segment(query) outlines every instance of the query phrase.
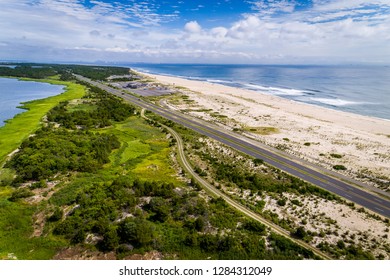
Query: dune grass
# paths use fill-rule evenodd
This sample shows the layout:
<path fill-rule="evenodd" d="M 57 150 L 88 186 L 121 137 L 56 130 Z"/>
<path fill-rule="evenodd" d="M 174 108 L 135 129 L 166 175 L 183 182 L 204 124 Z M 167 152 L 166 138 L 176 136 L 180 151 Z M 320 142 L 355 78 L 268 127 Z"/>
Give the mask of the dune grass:
<path fill-rule="evenodd" d="M 279 129 L 278 129 L 274 127 L 245 127 L 244 129 L 245 131 L 261 135 L 268 135 L 275 134 L 279 133 Z"/>
<path fill-rule="evenodd" d="M 22 107 L 28 111 L 26 111 L 17 115 L 12 119 L 7 121 L 7 123 L 2 127 L 0 127 L 0 165 L 2 165 L 6 159 L 7 155 L 16 149 L 22 142 L 26 138 L 40 127 L 43 116 L 52 108 L 62 101 L 78 98 L 81 98 L 85 93 L 85 87 L 81 85 L 70 82 L 66 82 L 50 79 L 46 79 L 44 80 L 34 80 L 40 82 L 44 82 L 59 85 L 63 85 L 66 87 L 65 91 L 61 94 L 43 99 L 36 100 L 24 103 Z"/>

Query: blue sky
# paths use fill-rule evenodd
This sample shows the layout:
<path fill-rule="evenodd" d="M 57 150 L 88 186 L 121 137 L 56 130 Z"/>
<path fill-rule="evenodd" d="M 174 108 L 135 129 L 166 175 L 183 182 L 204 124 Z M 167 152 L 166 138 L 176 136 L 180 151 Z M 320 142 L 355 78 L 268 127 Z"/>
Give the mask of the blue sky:
<path fill-rule="evenodd" d="M 176 0 L 172 1 L 156 0 L 149 1 L 121 0 L 112 1 L 100 0 L 0 0 L 0 60 L 54 61 L 93 62 L 99 61 L 114 62 L 231 63 L 292 63 L 296 64 L 317 63 L 390 63 L 390 0 L 239 0 L 195 1 Z"/>

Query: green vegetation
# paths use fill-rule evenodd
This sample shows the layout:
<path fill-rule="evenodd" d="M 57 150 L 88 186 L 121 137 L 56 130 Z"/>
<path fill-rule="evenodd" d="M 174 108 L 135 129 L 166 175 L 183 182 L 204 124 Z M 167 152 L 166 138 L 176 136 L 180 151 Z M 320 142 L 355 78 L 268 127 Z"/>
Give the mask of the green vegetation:
<path fill-rule="evenodd" d="M 335 165 L 334 164 L 333 169 L 338 170 L 347 170 L 347 168 L 343 165 Z"/>
<path fill-rule="evenodd" d="M 82 104 L 82 106 L 78 105 L 72 108 L 67 101 L 62 102 L 53 109 L 47 116 L 48 121 L 59 123 L 66 128 L 71 129 L 75 129 L 77 125 L 86 128 L 94 128 L 105 127 L 111 125 L 113 121 L 120 122 L 118 121 L 123 121 L 135 111 L 134 107 L 124 103 L 115 97 L 106 94 L 96 90 L 96 88 L 92 88 L 87 96 L 85 96 L 84 102 L 88 102 L 93 105 Z"/>
<path fill-rule="evenodd" d="M 224 163 L 220 160 L 213 158 L 209 158 L 215 171 L 215 178 L 223 182 L 231 182 L 238 186 L 241 189 L 246 190 L 250 190 L 258 192 L 269 192 L 276 193 L 291 192 L 301 194 L 313 194 L 320 197 L 331 200 L 336 199 L 336 196 L 327 191 L 324 190 L 307 183 L 297 178 L 280 172 L 274 169 L 274 173 L 278 174 L 275 178 L 275 174 L 263 174 L 244 170 L 233 165 Z"/>
<path fill-rule="evenodd" d="M 279 133 L 279 130 L 277 128 L 273 127 L 245 127 L 244 130 L 249 132 L 254 133 L 261 135 L 267 135 Z"/>
<path fill-rule="evenodd" d="M 15 144 L 20 149 L 0 172 L 0 258 L 39 259 L 50 259 L 61 249 L 77 245 L 86 250 L 98 250 L 104 252 L 114 252 L 117 258 L 154 251 L 160 252 L 165 259 L 308 259 L 315 258 L 312 252 L 302 248 L 288 239 L 272 233 L 262 224 L 247 218 L 233 209 L 222 198 L 210 198 L 197 186 L 196 182 L 183 180 L 184 173 L 179 172 L 174 157 L 173 142 L 156 121 L 146 121 L 134 114 L 135 108 L 126 104 L 93 87 L 88 87 L 88 94 L 81 98 L 85 93 L 85 86 L 66 83 L 68 87 L 77 86 L 77 93 L 57 100 L 41 112 L 36 125 Z M 281 172 L 267 167 L 269 173 L 249 171 L 239 165 L 211 156 L 203 150 L 203 145 L 195 145 L 199 135 L 172 122 L 156 118 L 180 132 L 186 144 L 186 149 L 197 149 L 196 155 L 209 162 L 207 169 L 199 168 L 205 177 L 212 176 L 221 182 L 236 186 L 243 190 L 249 189 L 259 193 L 266 192 L 282 195 L 285 191 L 312 194 L 334 200 L 332 195 Z M 103 79 L 129 69 L 79 66 L 47 66 L 53 70 L 46 73 L 59 75 L 64 81 L 73 79 L 70 73 L 77 73 L 96 79 Z M 266 168 L 262 160 L 252 160 L 258 169 Z M 295 232 L 298 238 L 308 238 L 310 233 Z M 44 114 L 48 114 L 43 126 L 40 130 L 39 121 Z M 259 201 L 259 209 L 265 202 Z M 271 220 L 276 218 L 267 212 Z"/>
<path fill-rule="evenodd" d="M 97 171 L 105 163 L 109 162 L 109 155 L 112 149 L 119 148 L 120 144 L 118 140 L 114 135 L 102 134 L 96 134 L 86 131 L 68 131 L 64 129 L 54 129 L 50 126 L 38 130 L 34 137 L 30 137 L 23 142 L 20 149 L 10 161 L 5 165 L 16 170 L 18 176 L 14 182 L 21 182 L 29 180 L 38 180 L 47 179 L 57 174 L 71 171 L 92 172 Z"/>
<path fill-rule="evenodd" d="M 89 78 L 95 80 L 105 80 L 109 77 L 113 75 L 129 75 L 129 69 L 122 67 L 100 66 L 67 65 L 43 64 L 21 63 L 15 63 L 16 67 L 14 68 L 4 67 L 0 67 L 0 76 L 8 76 L 29 78 L 38 79 L 43 79 L 52 76 L 56 75 L 60 75 L 61 80 L 72 80 L 74 79 L 71 74 L 72 73 L 78 74 Z"/>
<path fill-rule="evenodd" d="M 22 78 L 43 79 L 52 76 L 56 75 L 57 73 L 53 68 L 47 65 L 42 67 L 35 67 L 39 65 L 31 64 L 16 64 L 16 68 L 4 67 L 0 67 L 0 76 L 9 76 Z"/>
<path fill-rule="evenodd" d="M 64 82 L 56 80 L 41 80 L 39 81 L 67 86 L 65 92 L 59 95 L 43 99 L 28 102 L 24 104 L 23 108 L 29 110 L 20 114 L 19 114 L 12 119 L 8 121 L 6 125 L 0 128 L 0 164 L 4 162 L 7 155 L 16 149 L 22 142 L 26 138 L 41 126 L 41 120 L 46 113 L 52 108 L 62 101 L 78 98 L 82 97 L 85 93 L 85 88 L 84 86 L 69 82 Z"/>
<path fill-rule="evenodd" d="M 43 237 L 32 237 L 33 230 L 32 223 L 32 216 L 39 209 L 35 206 L 20 202 L 12 202 L 7 200 L 7 193 L 11 191 L 8 187 L 7 189 L 1 189 L 0 198 L 0 259 L 5 259 L 12 258 L 13 255 L 19 259 L 50 259 L 59 248 L 66 246 L 66 242 L 61 238 L 50 235 Z"/>
<path fill-rule="evenodd" d="M 331 153 L 330 156 L 334 158 L 338 158 L 338 159 L 343 157 L 343 156 L 339 154 Z"/>
<path fill-rule="evenodd" d="M 321 249 L 322 251 L 332 253 L 336 258 L 339 257 L 343 257 L 348 260 L 373 260 L 374 256 L 369 252 L 364 250 L 359 246 L 357 246 L 353 244 L 351 244 L 347 246 L 344 241 L 340 240 L 335 245 L 333 244 L 329 244 L 327 241 L 319 243 L 317 247 Z"/>

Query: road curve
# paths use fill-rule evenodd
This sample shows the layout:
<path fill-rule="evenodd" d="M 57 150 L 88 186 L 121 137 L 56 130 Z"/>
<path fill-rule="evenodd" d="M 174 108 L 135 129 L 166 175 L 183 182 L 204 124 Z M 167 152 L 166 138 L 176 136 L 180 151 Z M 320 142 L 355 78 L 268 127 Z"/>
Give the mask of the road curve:
<path fill-rule="evenodd" d="M 223 143 L 241 152 L 263 160 L 267 163 L 290 174 L 310 183 L 327 190 L 364 207 L 385 217 L 390 217 L 390 201 L 384 199 L 362 190 L 353 185 L 337 179 L 291 160 L 265 148 L 253 144 L 253 140 L 245 141 L 243 136 L 227 131 L 204 122 L 177 112 L 166 109 L 145 101 L 99 82 L 96 82 L 81 76 L 75 75 L 77 79 L 91 84 L 105 90 L 134 104 L 151 111 L 161 116 Z"/>
<path fill-rule="evenodd" d="M 166 128 L 177 141 L 178 159 L 180 163 L 184 170 L 194 178 L 203 188 L 214 196 L 223 198 L 229 205 L 245 215 L 269 227 L 273 231 L 285 237 L 303 247 L 313 252 L 318 256 L 324 259 L 331 259 L 328 255 L 324 253 L 317 248 L 308 244 L 301 240 L 295 239 L 290 236 L 290 232 L 275 224 L 267 220 L 257 213 L 250 210 L 234 200 L 213 186 L 197 174 L 193 169 L 191 165 L 188 161 L 185 155 L 184 151 L 184 147 L 182 139 L 178 133 L 171 128 L 161 124 L 165 128 Z M 141 116 L 147 119 L 144 114 L 144 109 L 142 109 Z"/>

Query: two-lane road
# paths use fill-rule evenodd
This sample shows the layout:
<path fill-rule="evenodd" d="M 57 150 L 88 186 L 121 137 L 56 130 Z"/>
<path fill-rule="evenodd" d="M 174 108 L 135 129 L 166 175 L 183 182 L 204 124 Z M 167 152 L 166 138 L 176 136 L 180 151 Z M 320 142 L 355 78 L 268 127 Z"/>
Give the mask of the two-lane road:
<path fill-rule="evenodd" d="M 269 164 L 301 179 L 327 190 L 364 207 L 383 216 L 390 217 L 390 201 L 366 192 L 352 185 L 310 168 L 295 161 L 291 160 L 261 146 L 255 145 L 253 140 L 245 140 L 245 137 L 227 131 L 223 129 L 180 113 L 175 111 L 170 110 L 142 100 L 132 95 L 126 94 L 119 90 L 114 89 L 104 84 L 76 75 L 75 76 L 80 80 L 87 82 L 122 98 L 134 104 L 147 109 L 161 116 L 223 143 L 241 152 L 263 160 Z"/>

